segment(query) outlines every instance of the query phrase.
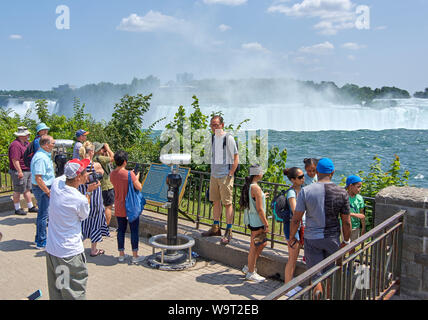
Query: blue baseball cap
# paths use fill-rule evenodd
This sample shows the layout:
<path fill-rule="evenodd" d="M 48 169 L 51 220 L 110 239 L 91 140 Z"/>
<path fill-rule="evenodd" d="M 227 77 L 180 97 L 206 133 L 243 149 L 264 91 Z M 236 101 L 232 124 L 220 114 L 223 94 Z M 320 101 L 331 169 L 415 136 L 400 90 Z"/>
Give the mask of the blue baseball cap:
<path fill-rule="evenodd" d="M 90 133 L 82 129 L 78 129 L 80 130 L 76 131 L 75 135 L 77 136 L 75 137 L 80 137 L 80 136 L 89 134 Z"/>
<path fill-rule="evenodd" d="M 44 130 L 50 130 L 49 126 L 48 128 L 47 125 L 44 123 L 39 123 L 36 128 L 36 133 L 39 133 L 39 131 Z"/>
<path fill-rule="evenodd" d="M 352 176 L 348 176 L 346 180 L 346 187 L 347 187 L 352 184 L 360 182 L 362 182 L 362 179 L 359 177 L 355 175 L 350 175 Z"/>
<path fill-rule="evenodd" d="M 323 158 L 318 161 L 318 163 L 316 169 L 319 173 L 325 174 L 329 174 L 333 172 L 334 170 L 334 166 L 332 160 L 331 160 L 328 158 Z"/>

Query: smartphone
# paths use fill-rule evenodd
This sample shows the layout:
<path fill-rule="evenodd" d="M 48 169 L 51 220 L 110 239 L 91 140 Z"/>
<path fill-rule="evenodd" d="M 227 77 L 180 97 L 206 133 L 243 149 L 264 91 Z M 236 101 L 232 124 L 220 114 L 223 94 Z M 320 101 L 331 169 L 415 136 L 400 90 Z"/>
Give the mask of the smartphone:
<path fill-rule="evenodd" d="M 135 174 L 139 174 L 138 173 L 140 169 L 140 165 L 138 162 L 135 166 L 134 171 Z"/>
<path fill-rule="evenodd" d="M 41 290 L 38 290 L 36 291 L 26 298 L 29 300 L 35 300 L 39 299 L 42 295 L 42 294 Z"/>

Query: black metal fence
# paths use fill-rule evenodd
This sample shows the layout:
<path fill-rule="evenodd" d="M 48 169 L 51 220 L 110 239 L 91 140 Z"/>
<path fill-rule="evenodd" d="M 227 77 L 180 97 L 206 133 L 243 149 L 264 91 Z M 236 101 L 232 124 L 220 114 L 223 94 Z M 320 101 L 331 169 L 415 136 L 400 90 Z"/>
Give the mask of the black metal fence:
<path fill-rule="evenodd" d="M 209 185 L 210 173 L 197 171 L 191 171 L 187 183 L 184 196 L 180 204 L 180 209 L 195 221 L 195 226 L 197 230 L 202 225 L 211 225 L 213 222 L 212 209 L 212 203 L 208 200 L 207 192 Z M 270 243 L 270 247 L 273 248 L 275 243 L 286 244 L 283 232 L 283 224 L 275 220 L 269 204 L 272 198 L 282 190 L 288 189 L 288 185 L 260 181 L 259 183 L 263 191 L 268 193 L 267 204 L 267 214 L 270 225 L 270 231 L 268 237 Z M 239 201 L 244 180 L 243 178 L 235 177 L 233 197 L 234 219 L 233 228 L 234 232 L 241 234 L 250 235 L 251 232 L 244 223 L 244 213 L 239 206 Z M 0 158 L 3 168 L 0 173 L 0 193 L 10 192 L 13 190 L 12 185 L 8 171 L 8 155 L 2 154 Z M 374 198 L 364 197 L 367 211 L 374 222 Z M 152 211 L 163 214 L 167 214 L 167 209 L 162 208 L 155 206 L 146 205 L 146 210 Z M 150 164 L 139 163 L 143 177 L 148 171 Z M 134 168 L 137 163 L 131 161 L 127 163 L 129 168 Z M 225 214 L 222 214 L 221 227 L 225 222 Z M 184 215 L 179 217 L 186 219 Z M 66 155 L 70 157 L 71 153 Z"/>
<path fill-rule="evenodd" d="M 285 296 L 298 286 L 303 288 L 286 300 L 382 300 L 392 292 L 399 289 L 401 265 L 402 244 L 404 209 L 351 243 L 273 292 L 263 300 L 275 300 Z M 325 271 L 322 275 L 318 276 L 321 271 Z M 321 283 L 321 290 L 318 289 Z"/>

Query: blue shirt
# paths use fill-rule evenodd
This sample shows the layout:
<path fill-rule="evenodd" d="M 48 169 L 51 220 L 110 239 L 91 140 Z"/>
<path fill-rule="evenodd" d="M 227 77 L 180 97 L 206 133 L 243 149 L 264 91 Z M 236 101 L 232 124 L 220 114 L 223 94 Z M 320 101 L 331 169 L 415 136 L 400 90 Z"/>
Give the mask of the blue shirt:
<path fill-rule="evenodd" d="M 40 146 L 40 138 L 42 137 L 38 136 L 34 139 L 34 152 L 37 152 L 39 150 Z"/>
<path fill-rule="evenodd" d="M 36 175 L 41 175 L 44 182 L 47 186 L 51 186 L 55 178 L 53 163 L 51 159 L 51 153 L 47 152 L 43 148 L 39 148 L 39 149 L 34 155 L 31 162 L 32 184 L 37 185 L 37 183 L 35 179 Z"/>

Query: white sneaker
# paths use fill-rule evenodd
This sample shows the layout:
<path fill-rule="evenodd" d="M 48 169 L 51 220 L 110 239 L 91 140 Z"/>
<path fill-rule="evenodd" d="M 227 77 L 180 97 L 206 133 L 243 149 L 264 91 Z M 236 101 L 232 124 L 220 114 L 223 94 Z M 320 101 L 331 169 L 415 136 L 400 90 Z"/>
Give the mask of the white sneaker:
<path fill-rule="evenodd" d="M 302 290 L 302 287 L 298 286 L 289 291 L 286 295 L 287 297 L 291 297 L 298 293 L 298 292 Z"/>
<path fill-rule="evenodd" d="M 244 265 L 244 266 L 241 271 L 245 276 L 249 271 L 249 269 L 247 265 Z M 257 272 L 257 268 L 255 268 L 255 272 Z"/>
<path fill-rule="evenodd" d="M 252 273 L 248 272 L 246 276 L 246 279 L 250 281 L 253 281 L 259 283 L 265 281 L 266 279 L 255 272 Z"/>
<path fill-rule="evenodd" d="M 118 260 L 119 262 L 123 262 L 130 257 L 128 256 L 130 255 L 125 254 L 126 255 L 120 256 L 119 255 Z"/>
<path fill-rule="evenodd" d="M 138 264 L 138 263 L 143 261 L 145 258 L 144 256 L 138 256 L 137 258 L 133 257 L 132 258 L 132 263 L 134 264 Z"/>

